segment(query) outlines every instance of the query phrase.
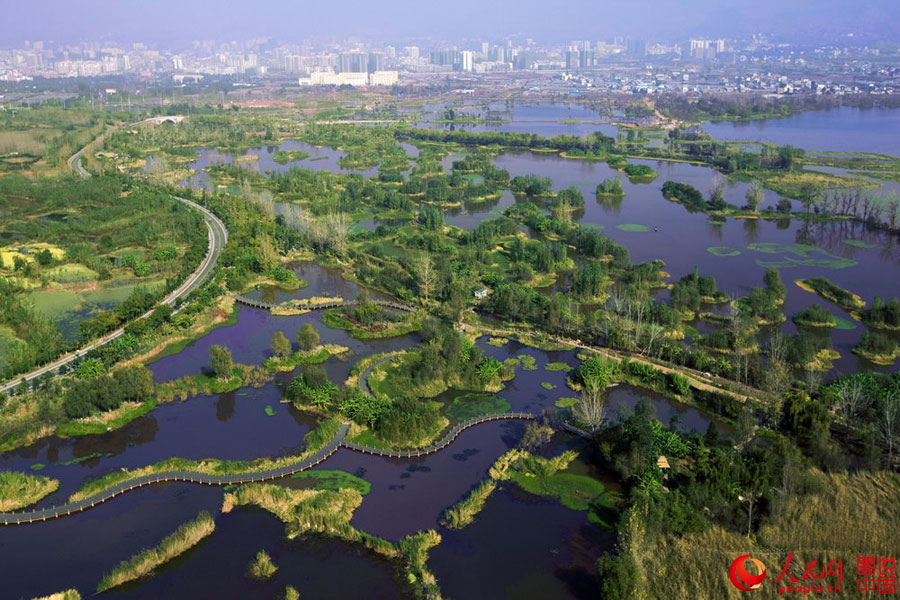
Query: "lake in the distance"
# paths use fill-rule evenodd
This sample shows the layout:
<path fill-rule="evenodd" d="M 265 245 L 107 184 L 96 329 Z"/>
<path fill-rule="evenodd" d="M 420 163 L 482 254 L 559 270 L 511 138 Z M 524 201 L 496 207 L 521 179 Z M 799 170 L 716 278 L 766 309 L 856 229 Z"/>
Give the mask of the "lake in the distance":
<path fill-rule="evenodd" d="M 848 107 L 842 107 L 837 109 L 804 112 L 784 118 L 739 122 L 727 121 L 703 124 L 702 129 L 718 140 L 762 141 L 782 145 L 790 145 L 810 150 L 845 151 L 878 153 L 900 156 L 900 110 L 883 108 L 863 109 Z"/>

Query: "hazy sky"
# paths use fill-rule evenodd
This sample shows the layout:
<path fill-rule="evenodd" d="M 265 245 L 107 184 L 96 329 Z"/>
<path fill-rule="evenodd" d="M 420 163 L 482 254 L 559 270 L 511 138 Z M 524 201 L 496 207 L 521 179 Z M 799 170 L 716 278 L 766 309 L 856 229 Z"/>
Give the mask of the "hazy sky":
<path fill-rule="evenodd" d="M 895 39 L 900 38 L 900 0 L 661 0 L 363 0 L 74 0 L 4 0 L 0 22 L 0 46 L 18 45 L 24 40 L 79 41 L 107 37 L 120 40 L 170 43 L 201 39 L 227 40 L 270 35 L 284 41 L 298 41 L 308 37 L 359 36 L 387 40 L 426 37 L 498 39 L 508 35 L 524 35 L 540 41 L 593 40 L 619 35 L 678 40 L 693 35 L 726 36 L 743 35 L 757 31 L 772 32 L 784 38 L 836 37 L 851 32 Z"/>

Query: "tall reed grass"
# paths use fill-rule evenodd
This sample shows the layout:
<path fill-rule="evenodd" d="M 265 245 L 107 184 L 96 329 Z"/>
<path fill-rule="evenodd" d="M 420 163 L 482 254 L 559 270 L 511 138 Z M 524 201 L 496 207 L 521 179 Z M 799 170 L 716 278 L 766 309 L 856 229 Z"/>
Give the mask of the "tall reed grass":
<path fill-rule="evenodd" d="M 121 563 L 102 579 L 97 588 L 98 593 L 141 578 L 149 575 L 158 567 L 187 551 L 213 532 L 216 524 L 210 514 L 204 511 L 200 513 L 195 520 L 182 524 L 175 532 L 164 538 L 157 547 L 143 550 L 127 561 Z"/>
<path fill-rule="evenodd" d="M 28 506 L 37 502 L 59 488 L 59 481 L 45 477 L 10 471 L 0 472 L 0 512 L 7 512 Z"/>

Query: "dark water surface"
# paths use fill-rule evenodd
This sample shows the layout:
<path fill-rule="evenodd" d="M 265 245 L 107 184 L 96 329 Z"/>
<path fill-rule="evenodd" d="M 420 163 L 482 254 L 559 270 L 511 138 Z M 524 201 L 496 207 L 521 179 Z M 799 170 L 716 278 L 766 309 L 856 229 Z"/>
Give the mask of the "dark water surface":
<path fill-rule="evenodd" d="M 701 126 L 716 139 L 731 140 L 763 141 L 781 145 L 791 145 L 809 150 L 849 151 L 887 154 L 900 157 L 900 110 L 881 108 L 863 109 L 848 107 L 841 107 L 829 110 L 804 112 L 785 118 L 740 122 L 726 122 L 706 123 Z"/>
<path fill-rule="evenodd" d="M 104 595 L 109 598 L 137 600 L 220 598 L 271 600 L 280 597 L 287 585 L 293 586 L 304 600 L 329 600 L 339 598 L 371 598 L 377 600 L 408 599 L 413 597 L 395 563 L 358 545 L 331 539 L 303 535 L 293 540 L 286 539 L 284 524 L 269 513 L 254 507 L 241 507 L 216 518 L 216 532 L 197 547 L 165 567 L 151 579 Z M 258 550 L 265 550 L 279 569 L 268 581 L 260 581 L 246 576 L 249 565 Z"/>
<path fill-rule="evenodd" d="M 587 513 L 566 508 L 554 500 L 529 494 L 512 484 L 505 484 L 490 497 L 474 523 L 461 530 L 441 530 L 442 543 L 431 551 L 429 563 L 445 597 L 457 599 L 476 598 L 491 600 L 592 599 L 599 597 L 595 566 L 596 559 L 603 550 L 612 548 L 614 534 L 588 522 Z"/>
<path fill-rule="evenodd" d="M 105 573 L 143 549 L 155 546 L 181 524 L 194 519 L 204 510 L 213 515 L 221 507 L 222 489 L 181 483 L 165 483 L 139 489 L 76 515 L 35 524 L 3 527 L 0 531 L 0 561 L 4 582 L 0 595 L 5 600 L 24 599 L 51 594 L 72 587 L 79 589 L 83 597 L 90 596 Z"/>

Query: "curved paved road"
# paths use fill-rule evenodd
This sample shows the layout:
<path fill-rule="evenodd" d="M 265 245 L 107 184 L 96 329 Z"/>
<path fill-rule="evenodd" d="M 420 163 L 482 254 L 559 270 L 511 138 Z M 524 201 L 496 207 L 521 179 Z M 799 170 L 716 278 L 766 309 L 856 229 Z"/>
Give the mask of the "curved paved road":
<path fill-rule="evenodd" d="M 187 199 L 175 197 L 180 201 L 201 213 L 207 226 L 209 239 L 207 254 L 196 270 L 176 289 L 161 302 L 170 306 L 181 298 L 186 296 L 205 281 L 214 269 L 219 256 L 227 243 L 228 233 L 224 223 L 209 210 Z M 104 345 L 121 336 L 125 332 L 123 327 L 83 347 L 33 371 L 0 386 L 0 392 L 5 392 L 19 385 L 22 380 L 31 381 L 49 372 L 56 372 L 61 368 L 94 349 Z M 69 163 L 75 172 L 84 177 L 90 177 L 90 173 L 82 166 L 81 157 L 86 147 L 77 152 L 69 159 Z M 151 310 L 141 316 L 150 315 Z M 96 139 L 103 138 L 105 132 Z"/>
<path fill-rule="evenodd" d="M 156 473 L 133 478 L 119 483 L 79 501 L 42 509 L 19 512 L 0 513 L 0 525 L 20 525 L 62 517 L 86 510 L 128 491 L 156 483 L 178 481 L 217 486 L 243 484 L 278 479 L 313 467 L 324 461 L 341 447 L 368 454 L 397 458 L 419 457 L 442 450 L 455 440 L 462 431 L 476 425 L 490 421 L 510 419 L 519 420 L 531 420 L 536 418 L 533 414 L 517 412 L 485 415 L 458 424 L 449 430 L 440 440 L 425 448 L 403 451 L 393 451 L 359 445 L 346 440 L 349 424 L 343 424 L 328 444 L 308 458 L 272 470 L 224 475 L 215 475 L 191 471 L 172 471 Z"/>

